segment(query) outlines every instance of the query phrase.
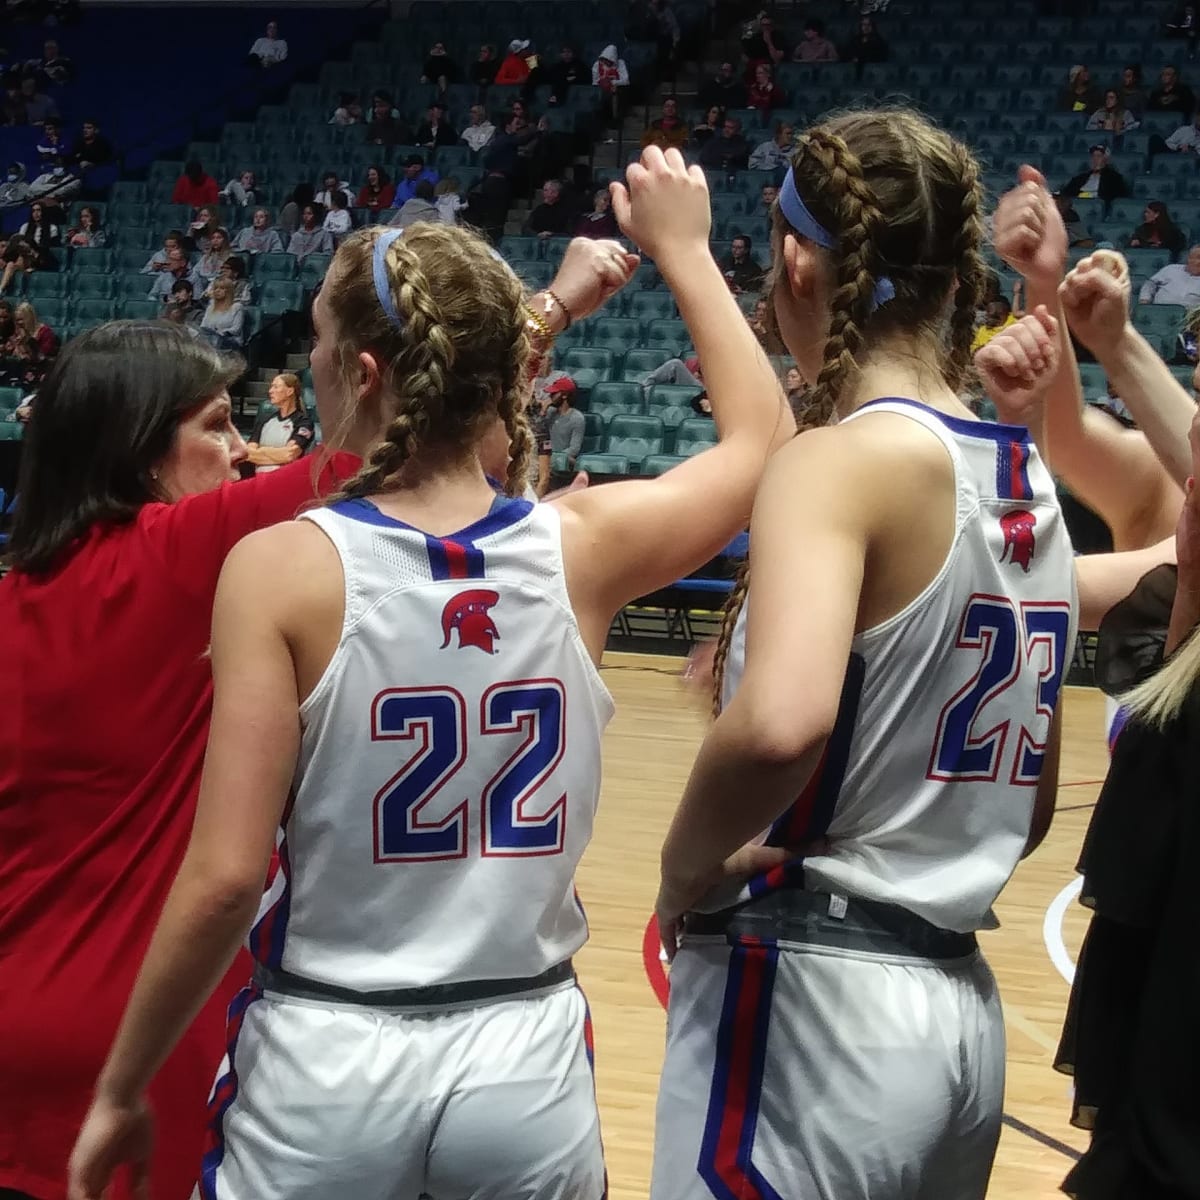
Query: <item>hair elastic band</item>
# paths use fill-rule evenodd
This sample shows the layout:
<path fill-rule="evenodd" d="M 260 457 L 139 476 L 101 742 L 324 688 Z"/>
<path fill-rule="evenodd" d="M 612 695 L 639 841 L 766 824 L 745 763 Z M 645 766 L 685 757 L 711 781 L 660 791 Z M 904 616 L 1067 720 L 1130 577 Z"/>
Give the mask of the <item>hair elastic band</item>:
<path fill-rule="evenodd" d="M 778 203 L 784 216 L 795 231 L 823 248 L 832 250 L 837 247 L 837 239 L 816 220 L 801 198 L 796 187 L 793 170 L 789 169 L 778 195 Z M 889 277 L 881 276 L 876 280 L 873 298 L 872 312 L 896 297 L 895 286 Z"/>
<path fill-rule="evenodd" d="M 392 243 L 404 233 L 403 228 L 385 231 L 377 238 L 374 246 L 372 267 L 375 290 L 382 309 L 389 322 L 398 330 L 402 330 L 405 326 L 395 307 L 390 290 L 386 266 L 386 254 Z"/>

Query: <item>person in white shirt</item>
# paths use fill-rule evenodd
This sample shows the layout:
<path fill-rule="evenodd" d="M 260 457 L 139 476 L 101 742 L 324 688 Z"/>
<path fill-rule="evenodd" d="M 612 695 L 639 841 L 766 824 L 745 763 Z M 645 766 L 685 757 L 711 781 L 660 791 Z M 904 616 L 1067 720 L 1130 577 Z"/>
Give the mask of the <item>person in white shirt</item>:
<path fill-rule="evenodd" d="M 347 201 L 346 193 L 340 190 L 334 190 L 330 197 L 330 207 L 324 219 L 323 228 L 330 233 L 336 246 L 353 230 L 353 224 Z"/>
<path fill-rule="evenodd" d="M 1197 153 L 1200 149 L 1200 110 L 1197 110 L 1193 122 L 1181 126 L 1166 139 L 1165 143 L 1168 149 L 1174 152 L 1186 152 Z"/>
<path fill-rule="evenodd" d="M 1189 251 L 1185 264 L 1170 264 L 1153 275 L 1143 286 L 1139 295 L 1139 302 L 1143 304 L 1159 304 L 1178 305 L 1190 308 L 1200 305 L 1200 245 L 1195 245 Z"/>
<path fill-rule="evenodd" d="M 351 204 L 351 199 L 348 181 L 341 181 L 335 172 L 326 172 L 322 177 L 322 185 L 321 190 L 317 192 L 314 198 L 317 203 L 328 209 L 332 207 L 332 197 L 337 192 L 341 192 L 346 197 L 346 208 Z"/>
<path fill-rule="evenodd" d="M 794 125 L 786 122 L 778 122 L 773 139 L 759 144 L 750 154 L 748 164 L 750 170 L 774 170 L 788 165 L 790 154 L 794 148 L 795 134 Z"/>
<path fill-rule="evenodd" d="M 272 20 L 266 27 L 266 34 L 255 41 L 250 50 L 250 60 L 265 69 L 275 66 L 286 60 L 288 53 L 287 42 L 278 36 L 278 24 Z"/>
<path fill-rule="evenodd" d="M 470 108 L 470 124 L 460 133 L 460 139 L 466 143 L 473 153 L 477 153 L 490 143 L 494 136 L 496 131 L 494 124 L 489 120 L 487 113 L 483 106 L 476 104 Z"/>
<path fill-rule="evenodd" d="M 251 226 L 243 229 L 238 233 L 233 245 L 239 253 L 253 255 L 264 253 L 283 253 L 282 242 L 276 230 L 270 227 L 270 214 L 265 208 L 257 208 L 253 214 Z"/>

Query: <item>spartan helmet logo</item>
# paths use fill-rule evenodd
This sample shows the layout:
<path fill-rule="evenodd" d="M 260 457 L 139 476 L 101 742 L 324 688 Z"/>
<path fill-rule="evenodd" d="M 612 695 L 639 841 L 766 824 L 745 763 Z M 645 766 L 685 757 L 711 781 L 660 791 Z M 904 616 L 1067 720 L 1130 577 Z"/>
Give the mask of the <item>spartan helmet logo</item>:
<path fill-rule="evenodd" d="M 457 629 L 459 636 L 458 649 L 473 646 L 489 654 L 495 653 L 494 642 L 500 635 L 488 611 L 499 599 L 498 592 L 486 589 L 474 589 L 458 593 L 448 601 L 443 610 L 441 621 L 444 639 L 441 649 L 449 647 L 452 631 Z"/>
<path fill-rule="evenodd" d="M 1007 560 L 1020 566 L 1025 573 L 1029 573 L 1036 546 L 1034 530 L 1036 523 L 1036 516 L 1027 510 L 1017 510 L 1000 516 L 1000 524 L 1003 535 L 1003 546 L 999 561 L 1003 562 Z"/>

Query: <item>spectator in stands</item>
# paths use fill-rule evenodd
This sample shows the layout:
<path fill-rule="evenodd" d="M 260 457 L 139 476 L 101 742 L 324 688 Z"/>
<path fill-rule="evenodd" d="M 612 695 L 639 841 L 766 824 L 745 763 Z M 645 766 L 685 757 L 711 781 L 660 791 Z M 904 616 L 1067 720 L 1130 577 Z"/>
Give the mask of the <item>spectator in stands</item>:
<path fill-rule="evenodd" d="M 440 222 L 441 218 L 436 202 L 435 183 L 422 177 L 416 183 L 412 194 L 400 207 L 390 224 L 394 227 L 405 229 L 419 222 Z"/>
<path fill-rule="evenodd" d="M 600 92 L 601 108 L 607 120 L 619 125 L 623 117 L 624 93 L 629 85 L 629 73 L 625 62 L 620 56 L 614 43 L 610 44 L 602 50 L 592 68 L 592 83 Z"/>
<path fill-rule="evenodd" d="M 381 210 L 392 207 L 394 201 L 395 189 L 385 171 L 380 166 L 372 164 L 367 170 L 364 184 L 357 196 L 355 207 L 369 209 L 374 214 L 378 214 Z"/>
<path fill-rule="evenodd" d="M 712 105 L 708 109 L 702 122 L 693 127 L 690 137 L 690 148 L 699 149 L 720 132 L 725 116 L 724 110 L 719 105 Z"/>
<path fill-rule="evenodd" d="M 57 208 L 79 193 L 81 185 L 79 178 L 67 169 L 62 160 L 56 158 L 47 161 L 41 174 L 32 180 L 29 186 L 31 198 L 41 197 L 53 202 Z"/>
<path fill-rule="evenodd" d="M 17 342 L 25 336 L 18 331 L 12 305 L 8 300 L 0 300 L 0 358 L 13 358 Z"/>
<path fill-rule="evenodd" d="M 321 177 L 321 188 L 315 194 L 314 199 L 316 203 L 327 209 L 331 206 L 334 194 L 340 191 L 346 196 L 348 206 L 351 200 L 351 195 L 348 182 L 341 179 L 336 171 L 328 170 Z"/>
<path fill-rule="evenodd" d="M 302 385 L 298 376 L 290 372 L 276 375 L 269 386 L 268 397 L 271 404 L 261 406 L 257 421 L 247 445 L 247 462 L 256 468 L 254 474 L 267 473 L 302 457 L 315 443 L 315 423 L 304 407 Z"/>
<path fill-rule="evenodd" d="M 287 42 L 279 37 L 278 23 L 270 20 L 266 27 L 265 35 L 257 39 L 252 45 L 249 56 L 250 64 L 266 69 L 279 65 L 287 59 L 288 49 Z"/>
<path fill-rule="evenodd" d="M 300 226 L 291 236 L 288 246 L 288 252 L 296 256 L 298 262 L 302 264 L 304 259 L 313 253 L 332 254 L 334 249 L 332 237 L 322 226 L 325 211 L 316 203 L 309 203 L 303 206 Z"/>
<path fill-rule="evenodd" d="M 771 184 L 764 184 L 761 189 L 760 206 L 759 214 L 763 217 L 769 219 L 771 215 L 778 196 L 778 186 Z"/>
<path fill-rule="evenodd" d="M 525 223 L 524 232 L 545 239 L 556 236 L 566 236 L 572 224 L 572 213 L 569 205 L 563 197 L 563 185 L 558 179 L 550 179 L 545 181 L 542 188 L 542 201 L 531 212 Z"/>
<path fill-rule="evenodd" d="M 688 357 L 687 359 L 673 358 L 669 359 L 643 377 L 640 382 L 643 392 L 644 399 L 648 401 L 653 387 L 657 385 L 697 387 L 703 387 L 701 366 L 697 357 Z M 711 415 L 711 404 L 703 411 L 693 398 L 692 406 L 697 415 Z"/>
<path fill-rule="evenodd" d="M 237 255 L 230 255 L 221 266 L 217 279 L 227 280 L 234 288 L 234 300 L 246 306 L 252 302 L 252 288 L 247 278 L 247 269 L 246 260 Z M 210 283 L 204 299 L 210 298 L 212 284 Z"/>
<path fill-rule="evenodd" d="M 70 152 L 68 161 L 79 170 L 86 172 L 94 167 L 110 164 L 114 158 L 114 152 L 111 142 L 100 133 L 99 123 L 93 119 L 87 119 L 82 123 L 80 136 L 75 142 Z"/>
<path fill-rule="evenodd" d="M 802 39 L 796 46 L 793 52 L 793 61 L 803 63 L 838 62 L 838 53 L 835 44 L 826 36 L 823 22 L 818 18 L 813 18 L 806 22 Z"/>
<path fill-rule="evenodd" d="M 426 118 L 417 129 L 415 144 L 433 150 L 443 146 L 454 146 L 459 136 L 447 118 L 447 106 L 440 102 L 434 102 L 427 110 Z"/>
<path fill-rule="evenodd" d="M 441 222 L 450 225 L 458 225 L 460 213 L 469 206 L 461 196 L 461 185 L 459 179 L 449 177 L 440 180 L 435 187 L 435 203 Z"/>
<path fill-rule="evenodd" d="M 45 161 L 57 158 L 66 160 L 69 156 L 70 152 L 62 133 L 61 121 L 55 119 L 46 122 L 42 127 L 36 147 L 40 160 Z"/>
<path fill-rule="evenodd" d="M 9 163 L 4 181 L 0 183 L 0 208 L 14 207 L 26 202 L 30 195 L 30 188 L 25 179 L 25 167 L 21 162 Z"/>
<path fill-rule="evenodd" d="M 494 245 L 502 237 L 512 191 L 512 184 L 509 175 L 503 168 L 502 160 L 488 161 L 485 165 L 485 175 L 468 192 L 468 221 L 481 230 Z M 515 162 L 515 148 L 513 154 Z"/>
<path fill-rule="evenodd" d="M 235 179 L 231 179 L 219 194 L 219 200 L 230 204 L 238 208 L 254 207 L 261 199 L 254 171 L 245 170 Z"/>
<path fill-rule="evenodd" d="M 548 489 L 553 490 L 569 483 L 574 476 L 577 460 L 581 452 L 586 426 L 584 414 L 574 407 L 577 391 L 576 383 L 568 377 L 563 377 L 549 384 L 545 389 L 550 413 L 549 430 L 551 453 L 565 453 L 569 470 L 566 474 L 551 472 Z"/>
<path fill-rule="evenodd" d="M 1149 153 L 1151 157 L 1160 153 L 1200 154 L 1200 110 L 1198 108 L 1191 121 L 1178 127 L 1165 141 L 1159 134 L 1152 134 L 1149 141 Z"/>
<path fill-rule="evenodd" d="M 777 122 L 773 138 L 759 144 L 749 156 L 748 165 L 751 170 L 776 170 L 787 167 L 795 142 L 795 127 L 789 122 Z"/>
<path fill-rule="evenodd" d="M 171 230 L 164 236 L 162 248 L 153 253 L 141 270 L 143 275 L 155 275 L 167 270 L 171 262 L 171 251 L 184 249 L 184 233 L 179 230 Z"/>
<path fill-rule="evenodd" d="M 76 248 L 92 248 L 97 249 L 106 247 L 108 243 L 108 234 L 102 227 L 102 222 L 98 209 L 86 204 L 79 210 L 78 225 L 68 230 L 67 245 Z"/>
<path fill-rule="evenodd" d="M 29 124 L 42 125 L 45 121 L 59 116 L 57 105 L 51 97 L 39 91 L 36 76 L 25 76 L 20 83 L 21 98 L 24 105 L 26 120 Z"/>
<path fill-rule="evenodd" d="M 223 265 L 233 252 L 227 231 L 223 228 L 217 228 L 211 233 L 208 249 L 203 253 L 193 269 L 193 275 L 197 282 L 202 295 L 207 292 L 209 286 L 219 275 Z"/>
<path fill-rule="evenodd" d="M 62 246 L 62 228 L 52 220 L 48 207 L 36 199 L 31 205 L 29 220 L 19 227 L 19 235 L 26 243 L 33 247 L 35 254 L 33 265 L 35 270 L 56 270 L 58 265 L 54 250 Z"/>
<path fill-rule="evenodd" d="M 353 230 L 353 223 L 349 208 L 349 201 L 346 193 L 340 189 L 335 189 L 330 194 L 330 204 L 323 220 L 323 228 L 331 234 L 335 248 Z"/>
<path fill-rule="evenodd" d="M 1088 131 L 1102 131 L 1119 136 L 1140 126 L 1137 117 L 1122 104 L 1119 91 L 1115 89 L 1108 89 L 1105 93 L 1103 106 L 1095 111 L 1089 119 L 1086 127 Z"/>
<path fill-rule="evenodd" d="M 280 230 L 289 237 L 301 226 L 302 214 L 305 205 L 314 203 L 314 190 L 311 183 L 304 181 L 296 186 L 289 201 L 285 204 L 279 215 L 278 225 Z"/>
<path fill-rule="evenodd" d="M 700 102 L 708 109 L 717 107 L 724 111 L 746 107 L 746 88 L 736 76 L 734 65 L 730 62 L 724 62 L 720 65 L 716 77 L 708 82 L 700 89 L 699 96 Z"/>
<path fill-rule="evenodd" d="M 1180 82 L 1178 68 L 1173 64 L 1168 64 L 1162 68 L 1160 75 L 1160 85 L 1150 93 L 1145 111 L 1154 112 L 1176 112 L 1185 120 L 1189 119 L 1197 107 L 1194 95 L 1191 89 Z"/>
<path fill-rule="evenodd" d="M 1076 64 L 1069 69 L 1068 81 L 1060 97 L 1059 108 L 1063 111 L 1085 113 L 1090 113 L 1101 107 L 1103 102 L 1100 92 L 1092 81 L 1088 67 L 1082 64 Z"/>
<path fill-rule="evenodd" d="M 228 280 L 218 279 L 212 285 L 210 299 L 199 327 L 201 333 L 217 350 L 233 352 L 240 350 L 245 342 L 245 306 L 234 300 L 234 287 Z"/>
<path fill-rule="evenodd" d="M 760 65 L 775 66 L 786 58 L 786 47 L 781 36 L 775 30 L 772 18 L 767 13 L 762 13 L 746 27 L 741 43 L 742 51 L 746 61 L 746 70 L 745 74 L 747 81 L 754 81 L 756 74 L 756 68 Z"/>
<path fill-rule="evenodd" d="M 741 123 L 738 118 L 727 116 L 723 123 L 721 133 L 717 136 L 708 140 L 700 150 L 699 163 L 706 168 L 728 171 L 740 170 L 747 167 L 750 148 L 741 131 Z"/>
<path fill-rule="evenodd" d="M 42 58 L 26 63 L 27 68 L 38 74 L 46 85 L 61 85 L 69 83 L 74 73 L 73 62 L 61 53 L 58 42 L 52 38 L 44 41 Z"/>
<path fill-rule="evenodd" d="M 530 76 L 531 68 L 529 61 L 531 44 L 529 40 L 517 38 L 512 40 L 509 44 L 506 56 L 500 64 L 494 78 L 494 82 L 499 85 L 517 85 L 524 84 Z"/>
<path fill-rule="evenodd" d="M 1190 309 L 1200 304 L 1200 245 L 1194 245 L 1189 251 L 1185 264 L 1173 263 L 1161 269 L 1144 284 L 1139 294 L 1139 304 L 1162 304 L 1183 306 Z"/>
<path fill-rule="evenodd" d="M 594 194 L 592 211 L 576 218 L 572 234 L 577 237 L 602 238 L 616 238 L 620 236 L 618 224 L 611 210 L 611 197 L 607 188 L 600 188 Z"/>
<path fill-rule="evenodd" d="M 858 66 L 860 75 L 864 65 L 887 62 L 890 48 L 877 29 L 873 18 L 869 15 L 860 16 L 857 34 L 842 53 L 841 58 L 845 61 L 853 62 Z"/>
<path fill-rule="evenodd" d="M 769 114 L 772 110 L 783 105 L 784 99 L 780 90 L 773 80 L 771 66 L 760 63 L 755 67 L 755 78 L 748 91 L 747 106 L 756 109 L 765 114 Z"/>
<path fill-rule="evenodd" d="M 1011 302 L 1002 295 L 998 295 L 987 303 L 984 323 L 976 330 L 971 348 L 972 354 L 979 350 L 1004 329 L 1015 323 L 1016 319 L 1013 314 Z"/>
<path fill-rule="evenodd" d="M 732 239 L 730 253 L 721 260 L 720 267 L 730 289 L 736 296 L 745 292 L 755 292 L 761 289 L 764 278 L 764 270 L 752 257 L 752 242 L 750 236 L 739 234 Z"/>
<path fill-rule="evenodd" d="M 239 254 L 252 256 L 268 253 L 283 253 L 283 246 L 277 231 L 270 227 L 270 214 L 265 208 L 258 208 L 253 213 L 251 226 L 242 229 L 235 237 L 233 247 Z"/>
<path fill-rule="evenodd" d="M 342 92 L 339 98 L 339 102 L 330 119 L 328 124 L 342 127 L 362 123 L 363 119 L 363 110 L 356 94 L 351 92 Z"/>
<path fill-rule="evenodd" d="M 750 326 L 764 351 L 769 356 L 780 356 L 788 354 L 771 313 L 768 300 L 761 297 L 756 301 L 754 311 L 749 321 Z"/>
<path fill-rule="evenodd" d="M 1184 247 L 1186 240 L 1183 231 L 1178 228 L 1170 217 L 1167 205 L 1160 201 L 1155 200 L 1149 202 L 1144 210 L 1142 223 L 1133 231 L 1128 240 L 1128 246 L 1134 249 L 1141 248 L 1164 249 L 1170 251 L 1173 256 L 1179 253 Z"/>
<path fill-rule="evenodd" d="M 438 182 L 438 173 L 432 168 L 426 167 L 424 158 L 417 153 L 407 157 L 404 162 L 402 177 L 398 180 L 395 191 L 394 203 L 399 206 L 415 196 L 418 184 L 423 181 L 429 182 L 431 188 Z"/>
<path fill-rule="evenodd" d="M 192 280 L 188 278 L 182 278 L 175 281 L 171 286 L 165 300 L 164 316 L 172 320 L 172 309 L 179 318 L 179 322 L 194 326 L 198 325 L 204 311 L 204 306 L 195 295 L 195 289 Z"/>
<path fill-rule="evenodd" d="M 1139 120 L 1146 107 L 1147 98 L 1142 79 L 1142 67 L 1138 64 L 1131 64 L 1123 67 L 1121 82 L 1118 90 L 1123 106 L 1135 115 Z"/>
<path fill-rule="evenodd" d="M 25 336 L 33 342 L 37 349 L 38 358 L 42 360 L 53 358 L 58 349 L 59 340 L 53 329 L 39 318 L 31 302 L 25 301 L 17 305 L 15 313 L 16 325 Z"/>
<path fill-rule="evenodd" d="M 183 174 L 176 180 L 171 197 L 171 203 L 187 205 L 194 208 L 218 203 L 219 188 L 215 179 L 205 172 L 200 162 L 194 159 L 186 164 Z"/>
<path fill-rule="evenodd" d="M 470 80 L 476 87 L 480 96 L 494 83 L 500 63 L 494 45 L 485 44 L 481 46 L 476 60 L 469 69 Z"/>
<path fill-rule="evenodd" d="M 1066 183 L 1061 190 L 1063 195 L 1072 198 L 1100 198 L 1107 206 L 1112 200 L 1130 195 L 1129 183 L 1108 161 L 1108 148 L 1102 144 L 1095 144 L 1090 149 L 1089 167 Z"/>
<path fill-rule="evenodd" d="M 1177 7 L 1165 24 L 1166 37 L 1186 40 L 1188 47 L 1188 57 L 1193 60 L 1196 55 L 1197 36 L 1200 31 L 1195 4 L 1186 4 Z"/>
<path fill-rule="evenodd" d="M 186 251 L 180 246 L 176 246 L 168 252 L 166 264 L 157 274 L 148 293 L 149 299 L 165 303 L 171 295 L 176 283 L 184 280 L 192 287 L 193 295 L 203 290 L 192 270 Z"/>
<path fill-rule="evenodd" d="M 589 82 L 587 65 L 579 60 L 574 47 L 569 44 L 565 44 L 560 48 L 559 61 L 544 69 L 544 81 L 549 84 L 548 104 L 557 106 L 565 104 L 572 86 L 585 85 Z"/>
<path fill-rule="evenodd" d="M 206 253 L 210 247 L 213 235 L 223 226 L 220 210 L 214 205 L 200 208 L 195 218 L 190 224 L 188 234 L 193 248 L 201 253 Z"/>
<path fill-rule="evenodd" d="M 496 128 L 489 118 L 486 109 L 480 104 L 475 104 L 470 108 L 469 124 L 461 133 L 460 140 L 464 141 L 473 153 L 479 153 L 489 144 L 495 135 Z"/>
<path fill-rule="evenodd" d="M 3 274 L 0 278 L 0 294 L 7 293 L 15 276 L 31 274 L 36 268 L 37 255 L 33 246 L 19 236 L 13 235 L 4 244 L 2 260 L 5 264 Z"/>
<path fill-rule="evenodd" d="M 666 68 L 674 61 L 681 38 L 680 25 L 669 0 L 642 0 L 632 6 L 626 25 L 626 35 L 630 40 L 655 41 L 657 62 L 660 69 Z"/>
<path fill-rule="evenodd" d="M 424 62 L 420 82 L 424 84 L 433 84 L 441 86 L 457 83 L 461 77 L 461 69 L 453 58 L 448 54 L 444 43 L 439 41 L 432 46 Z"/>
<path fill-rule="evenodd" d="M 408 126 L 396 115 L 391 95 L 385 92 L 376 92 L 372 102 L 372 119 L 366 129 L 366 139 L 369 144 L 384 146 L 390 146 L 407 144 L 410 140 L 411 132 Z"/>
<path fill-rule="evenodd" d="M 4 84 L 5 97 L 0 112 L 0 118 L 5 126 L 23 125 L 27 123 L 25 106 L 20 87 L 20 77 L 15 73 L 10 73 L 5 77 Z"/>
<path fill-rule="evenodd" d="M 656 145 L 665 150 L 672 147 L 682 150 L 689 137 L 689 131 L 685 122 L 679 117 L 677 100 L 673 95 L 663 101 L 662 115 L 651 123 L 642 138 L 642 146 Z"/>
<path fill-rule="evenodd" d="M 784 382 L 785 394 L 794 416 L 798 423 L 802 419 L 808 400 L 809 390 L 805 384 L 799 370 L 796 366 L 790 366 L 786 372 Z"/>

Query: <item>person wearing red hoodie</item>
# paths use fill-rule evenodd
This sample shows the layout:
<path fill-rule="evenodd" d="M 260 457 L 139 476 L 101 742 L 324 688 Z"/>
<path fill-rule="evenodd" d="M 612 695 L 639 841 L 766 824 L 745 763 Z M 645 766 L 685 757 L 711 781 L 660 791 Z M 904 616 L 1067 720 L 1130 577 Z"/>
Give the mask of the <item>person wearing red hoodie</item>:
<path fill-rule="evenodd" d="M 219 197 L 219 188 L 216 180 L 205 172 L 199 161 L 193 160 L 188 162 L 182 175 L 177 179 L 172 193 L 171 204 L 185 204 L 193 208 L 217 204 Z"/>
<path fill-rule="evenodd" d="M 508 52 L 497 71 L 494 82 L 498 85 L 507 85 L 524 84 L 528 79 L 532 70 L 529 53 L 530 41 L 522 39 L 515 39 L 508 45 Z"/>

